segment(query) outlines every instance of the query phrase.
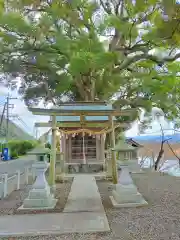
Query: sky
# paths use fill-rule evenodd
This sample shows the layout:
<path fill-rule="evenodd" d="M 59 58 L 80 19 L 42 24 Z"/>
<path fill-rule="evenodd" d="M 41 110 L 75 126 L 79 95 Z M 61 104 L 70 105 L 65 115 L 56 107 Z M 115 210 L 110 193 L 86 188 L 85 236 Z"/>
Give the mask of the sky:
<path fill-rule="evenodd" d="M 10 101 L 10 104 L 14 104 L 14 108 L 10 110 L 10 115 L 17 115 L 22 119 L 23 123 L 16 118 L 12 118 L 12 120 L 31 135 L 34 135 L 35 138 L 35 131 L 34 126 L 35 122 L 46 122 L 50 119 L 49 118 L 48 116 L 38 116 L 34 115 L 30 112 L 28 110 L 22 98 L 17 92 L 18 91 L 11 91 L 4 87 L 0 86 L 0 112 L 2 112 L 3 106 L 4 102 L 5 103 L 8 92 L 9 91 L 10 96 L 18 99 L 14 99 Z M 150 126 L 148 130 L 147 128 L 146 134 L 161 134 L 160 127 L 159 123 L 157 121 L 153 121 Z M 132 125 L 132 127 L 126 132 L 126 136 L 131 137 L 138 135 L 138 124 L 137 122 Z M 172 125 L 167 122 L 166 120 L 162 119 L 161 120 L 161 125 L 162 123 L 164 129 L 168 129 L 170 128 L 172 129 Z M 49 129 L 46 128 L 38 128 L 38 137 L 44 133 Z M 168 133 L 172 133 L 172 130 L 171 131 L 167 130 L 166 132 Z M 44 107 L 41 103 L 38 107 Z"/>
<path fill-rule="evenodd" d="M 23 129 L 29 133 L 30 135 L 34 135 L 35 134 L 34 127 L 35 122 L 47 122 L 49 119 L 49 117 L 45 116 L 36 116 L 29 112 L 26 106 L 23 101 L 21 96 L 16 92 L 18 91 L 11 91 L 9 90 L 10 97 L 17 98 L 17 99 L 10 100 L 10 104 L 14 104 L 14 108 L 9 110 L 10 115 L 18 115 L 23 121 L 23 123 L 15 118 L 10 118 Z M 5 103 L 7 95 L 8 95 L 8 89 L 4 87 L 0 86 L 0 112 L 2 112 L 3 104 Z M 48 129 L 46 128 L 41 128 L 38 135 L 40 135 Z"/>
<path fill-rule="evenodd" d="M 34 136 L 35 132 L 34 126 L 35 122 L 47 122 L 49 119 L 49 117 L 45 116 L 38 116 L 34 115 L 30 112 L 29 112 L 27 107 L 23 101 L 22 97 L 16 92 L 18 91 L 11 91 L 6 88 L 1 86 L 0 89 L 0 112 L 2 112 L 3 106 L 3 105 L 5 102 L 9 91 L 10 96 L 18 99 L 14 99 L 10 101 L 10 104 L 14 104 L 14 108 L 10 110 L 10 116 L 17 115 L 22 119 L 23 123 L 15 118 L 11 118 L 13 121 L 14 122 L 19 125 L 19 126 L 30 134 Z M 139 125 L 135 124 L 134 125 L 131 129 L 127 131 L 127 136 L 133 136 L 138 134 L 138 126 Z M 47 128 L 39 128 L 38 131 L 38 136 L 39 136 L 48 130 Z M 42 106 L 41 103 L 39 107 L 43 107 L 43 104 Z"/>

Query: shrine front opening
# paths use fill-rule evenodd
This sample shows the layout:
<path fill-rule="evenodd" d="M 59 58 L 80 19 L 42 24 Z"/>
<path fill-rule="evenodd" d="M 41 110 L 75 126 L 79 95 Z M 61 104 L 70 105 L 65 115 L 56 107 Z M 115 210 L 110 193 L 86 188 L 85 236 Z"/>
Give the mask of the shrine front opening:
<path fill-rule="evenodd" d="M 101 134 L 101 128 L 97 133 L 97 129 L 74 129 L 74 130 L 63 132 L 59 130 L 60 134 L 61 142 L 62 143 L 61 150 L 64 154 L 65 171 L 69 173 L 78 173 L 83 172 L 81 173 L 87 172 L 91 173 L 94 172 L 103 171 L 103 170 L 105 163 L 105 155 L 104 151 L 105 147 L 105 139 L 106 135 L 103 131 Z"/>

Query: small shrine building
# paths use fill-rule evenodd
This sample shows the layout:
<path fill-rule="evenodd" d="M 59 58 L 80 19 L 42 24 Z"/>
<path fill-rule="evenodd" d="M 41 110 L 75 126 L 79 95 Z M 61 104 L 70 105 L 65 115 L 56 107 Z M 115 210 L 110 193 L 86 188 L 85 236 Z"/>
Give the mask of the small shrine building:
<path fill-rule="evenodd" d="M 114 132 L 115 128 L 121 128 L 123 131 L 129 127 L 129 123 L 116 123 L 116 116 L 130 116 L 136 110 L 121 110 L 113 109 L 112 105 L 104 102 L 72 102 L 68 103 L 64 103 L 57 107 L 49 109 L 35 108 L 28 108 L 35 115 L 51 116 L 49 122 L 45 123 L 36 123 L 35 127 L 50 127 L 52 130 L 52 144 L 51 165 L 52 183 L 54 180 L 55 168 L 57 157 L 60 152 L 63 157 L 64 167 L 63 171 L 68 171 L 73 168 L 78 173 L 80 166 L 82 172 L 87 170 L 87 168 L 94 167 L 100 168 L 104 166 L 105 162 L 105 141 L 107 134 L 111 134 L 111 147 L 115 147 L 115 137 Z M 115 162 L 116 154 L 112 154 Z M 113 171 L 117 171 L 114 166 Z"/>

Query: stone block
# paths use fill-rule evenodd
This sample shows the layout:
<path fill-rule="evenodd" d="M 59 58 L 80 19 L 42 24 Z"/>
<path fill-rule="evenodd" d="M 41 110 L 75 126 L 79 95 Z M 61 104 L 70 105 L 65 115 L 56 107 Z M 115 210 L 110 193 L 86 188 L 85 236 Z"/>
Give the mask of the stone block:
<path fill-rule="evenodd" d="M 127 208 L 138 207 L 142 207 L 148 205 L 148 204 L 142 197 L 142 200 L 140 202 L 136 203 L 137 202 L 133 203 L 134 202 L 128 203 L 129 202 L 123 203 L 117 203 L 112 195 L 111 197 L 110 195 L 111 204 L 112 202 L 113 207 L 118 208 Z"/>
<path fill-rule="evenodd" d="M 40 199 L 27 199 L 29 198 L 25 199 L 23 204 L 21 208 L 19 208 L 19 210 L 22 209 L 53 209 L 55 206 L 57 202 L 57 200 L 52 198 Z"/>
<path fill-rule="evenodd" d="M 121 166 L 121 169 L 118 180 L 118 184 L 114 185 L 114 190 L 112 191 L 112 195 L 110 198 L 111 201 L 114 207 L 134 207 L 147 205 L 147 202 L 143 199 L 142 195 L 138 192 L 137 188 L 133 182 L 133 181 L 129 172 L 127 165 L 126 166 L 125 164 Z"/>
<path fill-rule="evenodd" d="M 57 201 L 54 197 L 48 184 L 45 177 L 45 172 L 49 166 L 50 165 L 45 162 L 37 162 L 34 166 L 34 168 L 36 168 L 37 177 L 32 189 L 30 190 L 29 195 L 24 201 L 22 206 L 18 209 L 20 210 L 23 209 L 51 209 L 55 207 Z"/>

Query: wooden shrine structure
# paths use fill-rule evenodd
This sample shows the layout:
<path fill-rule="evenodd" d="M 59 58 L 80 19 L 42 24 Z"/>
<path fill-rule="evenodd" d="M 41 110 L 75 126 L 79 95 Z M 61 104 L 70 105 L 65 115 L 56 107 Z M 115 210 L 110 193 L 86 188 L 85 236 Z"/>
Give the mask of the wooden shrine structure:
<path fill-rule="evenodd" d="M 116 116 L 130 116 L 135 110 L 121 110 L 113 109 L 112 105 L 104 102 L 66 102 L 57 107 L 48 109 L 38 108 L 28 108 L 35 115 L 51 116 L 49 122 L 36 123 L 34 127 L 48 127 L 52 129 L 52 142 L 50 168 L 50 181 L 53 186 L 55 183 L 55 170 L 57 154 L 60 151 L 63 155 L 63 159 L 65 166 L 75 166 L 104 165 L 105 159 L 105 153 L 104 151 L 105 147 L 104 143 L 105 143 L 106 134 L 111 134 L 111 148 L 115 148 L 115 136 L 114 132 L 115 128 L 127 129 L 129 127 L 129 123 L 116 123 Z M 113 151 L 112 156 L 112 168 L 113 182 L 117 183 L 116 155 Z M 57 135 L 60 139 L 60 145 L 59 150 L 57 147 Z"/>

